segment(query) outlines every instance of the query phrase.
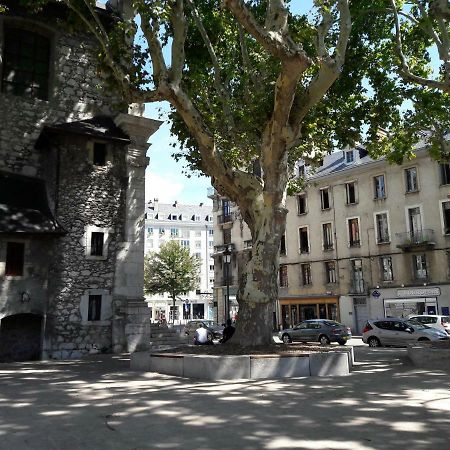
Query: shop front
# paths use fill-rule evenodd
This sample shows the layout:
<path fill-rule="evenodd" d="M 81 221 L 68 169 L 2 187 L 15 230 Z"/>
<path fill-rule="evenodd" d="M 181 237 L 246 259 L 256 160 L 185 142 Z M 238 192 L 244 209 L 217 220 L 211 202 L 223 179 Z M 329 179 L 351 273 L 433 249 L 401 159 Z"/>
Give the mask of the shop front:
<path fill-rule="evenodd" d="M 398 289 L 396 298 L 385 298 L 384 303 L 385 317 L 407 317 L 411 315 L 436 314 L 439 314 L 439 304 L 438 299 L 441 294 L 439 287 L 433 287 L 429 288 L 412 288 Z"/>
<path fill-rule="evenodd" d="M 326 319 L 339 321 L 339 298 L 327 296 L 328 297 L 311 297 L 305 298 L 301 297 L 291 298 L 280 298 L 279 303 L 279 326 L 283 329 L 289 328 L 305 320 L 314 319 Z"/>

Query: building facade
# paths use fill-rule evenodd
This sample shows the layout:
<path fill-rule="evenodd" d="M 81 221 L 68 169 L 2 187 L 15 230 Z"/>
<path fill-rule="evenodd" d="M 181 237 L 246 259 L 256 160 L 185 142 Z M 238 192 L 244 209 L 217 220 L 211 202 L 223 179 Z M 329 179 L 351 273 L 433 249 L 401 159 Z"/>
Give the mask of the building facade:
<path fill-rule="evenodd" d="M 147 139 L 161 124 L 117 107 L 116 99 L 100 88 L 101 82 L 96 73 L 95 44 L 88 35 L 67 32 L 61 21 L 68 14 L 62 2 L 51 3 L 40 12 L 31 15 L 14 1 L 3 1 L 10 8 L 0 19 L 0 361 L 48 358 L 72 358 L 99 351 L 110 352 L 132 351 L 149 340 L 149 327 L 143 293 L 144 211 L 144 191 Z M 98 5 L 98 13 L 107 24 L 109 14 L 104 5 Z"/>
<path fill-rule="evenodd" d="M 146 205 L 145 233 L 145 253 L 158 252 L 162 244 L 170 240 L 175 240 L 183 247 L 189 249 L 191 255 L 195 255 L 201 261 L 199 287 L 195 292 L 187 292 L 176 301 L 175 308 L 169 294 L 148 296 L 146 298 L 151 311 L 151 321 L 156 322 L 167 322 L 181 324 L 193 319 L 202 319 L 217 320 L 217 308 L 214 304 L 213 299 L 214 271 L 214 261 L 212 257 L 213 249 L 213 222 L 212 207 L 203 204 L 197 205 L 182 205 L 175 201 L 173 204 L 162 204 L 155 198 Z"/>
<path fill-rule="evenodd" d="M 360 334 L 366 319 L 390 316 L 407 316 L 411 314 L 449 314 L 450 303 L 450 165 L 437 163 L 429 157 L 425 148 L 417 150 L 415 159 L 400 165 L 391 165 L 383 159 L 373 161 L 361 147 L 333 153 L 325 158 L 321 167 L 313 171 L 307 166 L 299 168 L 308 180 L 308 188 L 303 192 L 287 198 L 288 215 L 285 234 L 280 247 L 279 298 L 275 306 L 276 326 L 284 328 L 303 320 L 313 318 L 327 318 L 340 321 L 352 328 L 353 333 Z M 251 240 L 238 219 L 238 223 L 231 222 L 232 237 L 236 252 L 231 261 L 238 261 L 239 255 L 251 246 Z M 224 215 L 219 203 L 216 210 L 218 230 Z M 223 258 L 219 245 L 216 258 Z M 232 270 L 239 270 L 232 262 Z"/>

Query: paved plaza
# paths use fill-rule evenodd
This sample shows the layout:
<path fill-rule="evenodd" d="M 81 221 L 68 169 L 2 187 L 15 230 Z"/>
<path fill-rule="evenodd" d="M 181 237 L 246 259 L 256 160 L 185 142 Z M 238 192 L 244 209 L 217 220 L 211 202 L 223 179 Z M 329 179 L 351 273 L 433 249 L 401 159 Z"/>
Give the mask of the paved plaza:
<path fill-rule="evenodd" d="M 371 349 L 359 345 L 355 349 L 357 364 L 353 373 L 346 377 L 222 382 L 204 382 L 150 373 L 133 372 L 129 370 L 129 355 L 94 355 L 81 361 L 45 362 L 0 364 L 0 450 L 79 450 L 201 449 L 385 449 L 442 450 L 448 448 L 450 440 L 450 373 L 419 370 L 405 363 L 405 349 Z"/>

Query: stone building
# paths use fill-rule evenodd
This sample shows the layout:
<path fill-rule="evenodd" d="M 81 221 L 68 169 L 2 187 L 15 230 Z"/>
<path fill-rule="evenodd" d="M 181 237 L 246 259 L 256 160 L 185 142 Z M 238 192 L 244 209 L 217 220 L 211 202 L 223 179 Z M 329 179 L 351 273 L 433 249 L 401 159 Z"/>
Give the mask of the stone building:
<path fill-rule="evenodd" d="M 295 196 L 288 197 L 286 204 L 288 211 L 286 229 L 280 248 L 279 297 L 274 307 L 274 327 L 287 327 L 306 319 L 325 318 L 339 320 L 352 328 L 353 333 L 360 334 L 366 319 L 390 316 L 407 316 L 411 314 L 449 314 L 450 302 L 450 164 L 440 164 L 429 157 L 426 147 L 422 146 L 415 153 L 416 158 L 401 165 L 391 165 L 385 159 L 373 160 L 362 147 L 331 153 L 316 170 L 300 164 L 298 172 L 308 179 L 308 189 Z M 251 251 L 251 237 L 235 206 L 229 207 L 229 202 L 215 195 L 215 227 L 216 291 L 220 310 L 226 301 L 225 287 L 226 281 L 219 273 L 223 264 L 225 247 L 230 246 L 232 251 L 229 282 L 232 295 L 235 290 L 240 258 Z"/>
<path fill-rule="evenodd" d="M 201 261 L 199 287 L 196 291 L 186 293 L 176 301 L 175 308 L 169 294 L 149 296 L 145 297 L 151 310 L 151 317 L 153 322 L 167 321 L 171 323 L 174 318 L 176 323 L 181 324 L 193 319 L 202 319 L 217 320 L 217 308 L 213 302 L 214 268 L 214 262 L 212 258 L 213 248 L 213 222 L 212 207 L 202 203 L 198 205 L 189 205 L 181 204 L 176 201 L 172 204 L 164 204 L 155 199 L 147 204 L 146 209 L 145 253 L 158 252 L 161 245 L 169 240 L 175 240 L 183 247 L 189 249 L 191 255 L 195 255 Z"/>
<path fill-rule="evenodd" d="M 96 73 L 95 44 L 91 37 L 77 32 L 69 33 L 60 20 L 68 15 L 63 2 L 52 2 L 40 12 L 31 15 L 14 1 L 4 1 L 10 10 L 0 16 L 0 327 L 0 361 L 46 358 L 71 358 L 98 351 L 111 352 L 132 351 L 139 345 L 144 345 L 149 335 L 148 311 L 143 296 L 144 192 L 147 142 L 160 123 L 118 108 L 116 99 L 102 89 Z M 98 13 L 107 21 L 109 12 L 106 6 L 98 4 Z"/>

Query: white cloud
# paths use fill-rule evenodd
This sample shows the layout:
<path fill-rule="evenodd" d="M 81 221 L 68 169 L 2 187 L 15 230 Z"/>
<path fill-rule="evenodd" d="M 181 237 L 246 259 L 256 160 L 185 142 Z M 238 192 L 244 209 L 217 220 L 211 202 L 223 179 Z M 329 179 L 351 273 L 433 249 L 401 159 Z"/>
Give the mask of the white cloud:
<path fill-rule="evenodd" d="M 147 169 L 146 173 L 145 188 L 145 198 L 147 202 L 156 198 L 162 203 L 171 203 L 178 199 L 184 189 L 184 184 L 177 180 L 172 176 L 168 174 L 156 174 Z"/>

